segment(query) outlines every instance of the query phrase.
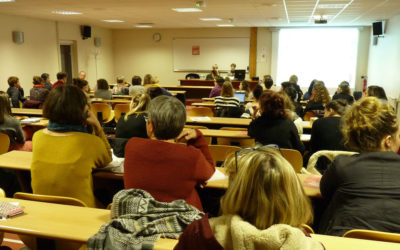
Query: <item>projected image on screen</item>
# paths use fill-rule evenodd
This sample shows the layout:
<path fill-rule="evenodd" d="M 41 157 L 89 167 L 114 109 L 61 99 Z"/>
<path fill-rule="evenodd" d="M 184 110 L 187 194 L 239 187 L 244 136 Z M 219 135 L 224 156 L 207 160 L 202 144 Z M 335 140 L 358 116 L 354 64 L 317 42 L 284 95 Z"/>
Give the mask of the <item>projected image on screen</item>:
<path fill-rule="evenodd" d="M 281 29 L 279 35 L 279 41 L 277 71 L 277 84 L 287 81 L 292 74 L 296 74 L 299 79 L 299 83 L 301 87 L 307 87 L 313 79 L 323 80 L 327 88 L 336 88 L 341 81 L 349 81 L 351 88 L 354 88 L 356 73 L 357 55 L 359 32 L 358 28 L 313 28 L 311 29 Z"/>

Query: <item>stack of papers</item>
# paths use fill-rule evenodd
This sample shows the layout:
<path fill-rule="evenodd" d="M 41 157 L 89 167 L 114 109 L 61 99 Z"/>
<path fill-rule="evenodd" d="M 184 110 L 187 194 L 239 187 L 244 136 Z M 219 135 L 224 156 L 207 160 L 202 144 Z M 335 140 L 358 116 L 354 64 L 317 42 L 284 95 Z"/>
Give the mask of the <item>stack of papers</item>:
<path fill-rule="evenodd" d="M 211 121 L 211 118 L 207 116 L 198 116 L 196 117 L 191 117 L 189 118 L 193 121 Z"/>
<path fill-rule="evenodd" d="M 35 123 L 40 121 L 42 119 L 40 118 L 29 118 L 21 120 L 21 123 Z"/>

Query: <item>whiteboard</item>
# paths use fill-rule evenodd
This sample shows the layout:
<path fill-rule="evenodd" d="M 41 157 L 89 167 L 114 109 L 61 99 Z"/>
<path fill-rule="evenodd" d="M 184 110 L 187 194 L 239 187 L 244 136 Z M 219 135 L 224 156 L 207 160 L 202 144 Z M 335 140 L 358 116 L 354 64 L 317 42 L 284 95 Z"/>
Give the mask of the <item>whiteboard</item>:
<path fill-rule="evenodd" d="M 236 69 L 247 69 L 249 62 L 250 38 L 173 38 L 173 63 L 174 71 L 185 71 L 189 72 L 204 71 L 212 71 L 212 65 L 217 64 L 220 71 L 226 71 L 230 70 L 230 66 L 233 62 L 237 65 Z M 196 53 L 196 45 L 198 49 L 199 55 L 192 55 Z"/>

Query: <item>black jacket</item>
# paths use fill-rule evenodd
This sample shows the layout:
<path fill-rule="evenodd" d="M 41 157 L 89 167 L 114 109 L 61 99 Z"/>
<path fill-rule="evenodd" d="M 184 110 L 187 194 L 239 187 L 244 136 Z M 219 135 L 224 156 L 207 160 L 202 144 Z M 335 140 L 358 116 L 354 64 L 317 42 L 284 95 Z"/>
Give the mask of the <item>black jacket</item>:
<path fill-rule="evenodd" d="M 342 150 L 340 151 L 346 150 L 343 141 L 343 135 L 340 128 L 341 117 L 324 117 L 326 118 L 321 118 L 317 120 L 313 123 L 311 134 L 311 141 L 310 139 L 311 149 L 312 153 L 316 152 L 320 150 Z"/>
<path fill-rule="evenodd" d="M 354 100 L 353 96 L 343 93 L 338 93 L 340 94 L 335 94 L 332 98 L 332 100 L 342 99 L 347 101 L 348 104 L 352 105 L 354 101 Z"/>
<path fill-rule="evenodd" d="M 258 142 L 264 145 L 273 144 L 277 144 L 280 148 L 295 149 L 299 151 L 303 154 L 305 149 L 303 144 L 300 139 L 297 129 L 293 122 L 289 119 L 272 119 L 262 115 L 250 123 L 248 130 L 248 135 L 254 138 Z"/>
<path fill-rule="evenodd" d="M 400 156 L 393 152 L 368 152 L 352 156 L 338 156 L 324 174 L 321 180 L 320 189 L 324 200 L 329 203 L 321 219 L 319 227 L 318 233 L 341 236 L 347 231 L 351 229 L 365 229 L 383 231 L 395 233 L 400 233 Z"/>

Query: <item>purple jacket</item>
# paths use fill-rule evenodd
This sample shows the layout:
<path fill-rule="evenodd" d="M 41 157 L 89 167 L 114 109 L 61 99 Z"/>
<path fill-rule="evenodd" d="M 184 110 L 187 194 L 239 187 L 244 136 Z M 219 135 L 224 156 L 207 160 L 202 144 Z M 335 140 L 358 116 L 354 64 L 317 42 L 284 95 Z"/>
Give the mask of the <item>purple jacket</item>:
<path fill-rule="evenodd" d="M 220 96 L 221 94 L 221 86 L 218 85 L 214 87 L 211 91 L 209 96 L 210 98 L 213 97 Z"/>

